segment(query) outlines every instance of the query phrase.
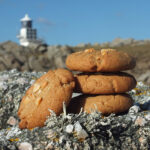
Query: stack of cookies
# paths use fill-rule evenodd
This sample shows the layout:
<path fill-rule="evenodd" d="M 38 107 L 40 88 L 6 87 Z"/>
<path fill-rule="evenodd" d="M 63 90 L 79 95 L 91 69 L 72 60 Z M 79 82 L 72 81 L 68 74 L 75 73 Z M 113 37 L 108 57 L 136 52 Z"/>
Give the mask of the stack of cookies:
<path fill-rule="evenodd" d="M 72 99 L 68 107 L 68 112 L 73 113 L 79 113 L 82 107 L 88 114 L 94 110 L 100 111 L 102 114 L 119 113 L 126 111 L 132 106 L 133 102 L 130 96 L 125 93 L 133 89 L 136 85 L 136 79 L 131 75 L 120 71 L 132 69 L 135 67 L 135 60 L 130 56 L 126 53 L 112 49 L 102 49 L 101 51 L 97 51 L 93 49 L 88 49 L 84 51 L 73 53 L 66 58 L 66 64 L 69 69 L 73 71 L 83 72 L 78 74 L 74 75 L 75 81 L 75 87 L 74 92 L 81 93 L 83 94 Z"/>
<path fill-rule="evenodd" d="M 125 53 L 110 49 L 103 50 L 99 51 L 93 49 L 89 49 L 82 52 L 74 53 L 67 57 L 66 63 L 68 68 L 72 70 L 83 72 L 79 74 L 74 75 L 69 71 L 65 69 L 58 69 L 49 71 L 38 79 L 35 82 L 26 92 L 26 93 L 22 99 L 18 111 L 18 115 L 20 119 L 19 127 L 22 129 L 26 128 L 30 129 L 36 127 L 42 127 L 47 118 L 50 114 L 50 110 L 54 111 L 58 116 L 63 110 L 63 103 L 65 103 L 68 108 L 69 112 L 74 113 L 78 113 L 83 106 L 83 111 L 90 112 L 96 109 L 104 114 L 117 113 L 123 112 L 129 109 L 132 104 L 132 100 L 129 95 L 124 93 L 130 90 L 136 86 L 136 81 L 133 76 L 119 71 L 131 69 L 135 66 L 135 62 L 132 57 Z M 71 100 L 73 89 L 75 93 L 76 92 L 83 93 L 83 95 L 76 97 Z"/>

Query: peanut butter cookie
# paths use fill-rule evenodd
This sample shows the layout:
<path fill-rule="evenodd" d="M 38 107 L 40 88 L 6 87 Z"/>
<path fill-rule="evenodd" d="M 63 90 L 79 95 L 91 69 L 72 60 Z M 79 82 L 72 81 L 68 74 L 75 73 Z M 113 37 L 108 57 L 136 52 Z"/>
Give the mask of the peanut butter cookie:
<path fill-rule="evenodd" d="M 73 98 L 70 103 L 68 107 L 68 112 L 71 113 L 79 113 L 81 109 L 82 108 L 84 109 L 82 110 L 88 113 L 92 113 L 91 112 L 96 110 L 102 113 L 102 114 L 119 113 L 127 111 L 131 106 L 132 106 L 133 102 L 130 96 L 126 94 L 117 94 L 115 95 L 97 95 L 99 96 L 93 95 L 95 96 L 89 95 L 81 95 Z"/>
<path fill-rule="evenodd" d="M 91 48 L 92 49 L 87 49 L 83 51 L 73 53 L 67 57 L 66 62 L 66 66 L 71 70 L 85 72 L 114 72 L 126 70 L 135 68 L 135 62 L 134 58 L 130 56 L 126 53 L 125 52 L 117 51 L 113 49 L 104 49 L 97 51 L 95 49 Z"/>
<path fill-rule="evenodd" d="M 108 94 L 123 93 L 127 92 L 134 88 L 136 85 L 136 81 L 134 77 L 133 76 L 126 73 L 120 72 L 116 73 L 84 73 L 78 74 L 74 76 L 75 78 L 75 87 L 74 91 L 78 93 L 91 94 Z"/>

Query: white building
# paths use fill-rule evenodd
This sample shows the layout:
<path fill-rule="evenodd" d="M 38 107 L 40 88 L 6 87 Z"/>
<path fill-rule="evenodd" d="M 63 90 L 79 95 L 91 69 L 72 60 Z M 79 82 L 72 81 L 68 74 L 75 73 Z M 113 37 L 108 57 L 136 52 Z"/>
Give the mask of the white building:
<path fill-rule="evenodd" d="M 21 27 L 19 35 L 17 35 L 18 40 L 19 38 L 20 44 L 20 45 L 25 46 L 30 46 L 28 45 L 32 43 L 36 43 L 38 44 L 42 43 L 42 40 L 37 39 L 37 34 L 36 29 L 32 29 L 32 20 L 28 15 L 27 13 L 25 16 L 25 17 L 20 20 L 21 22 Z"/>

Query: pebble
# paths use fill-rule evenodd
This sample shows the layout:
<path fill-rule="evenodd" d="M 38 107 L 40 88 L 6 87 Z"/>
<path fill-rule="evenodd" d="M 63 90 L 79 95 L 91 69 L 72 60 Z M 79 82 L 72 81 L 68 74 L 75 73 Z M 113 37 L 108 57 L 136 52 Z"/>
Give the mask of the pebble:
<path fill-rule="evenodd" d="M 19 84 L 23 85 L 28 83 L 28 81 L 24 78 L 19 78 L 19 80 L 18 78 L 16 82 Z"/>
<path fill-rule="evenodd" d="M 149 113 L 145 115 L 146 120 L 150 121 L 150 111 Z"/>
<path fill-rule="evenodd" d="M 0 89 L 6 90 L 8 87 L 6 84 L 6 82 L 1 81 L 0 84 Z"/>
<path fill-rule="evenodd" d="M 45 148 L 45 150 L 54 150 L 53 143 L 54 142 L 50 142 Z"/>
<path fill-rule="evenodd" d="M 75 130 L 77 133 L 81 131 L 82 129 L 82 127 L 78 121 L 75 123 Z"/>
<path fill-rule="evenodd" d="M 55 137 L 56 133 L 51 129 L 50 129 L 45 133 L 47 134 L 47 138 L 52 139 Z"/>
<path fill-rule="evenodd" d="M 142 117 L 138 116 L 136 120 L 135 121 L 135 125 L 143 126 L 148 122 Z"/>
<path fill-rule="evenodd" d="M 129 114 L 135 114 L 139 112 L 141 110 L 139 106 L 137 105 L 132 106 L 129 110 Z"/>
<path fill-rule="evenodd" d="M 74 129 L 73 125 L 70 124 L 66 126 L 66 132 L 68 133 L 72 133 L 73 131 L 73 127 Z"/>
<path fill-rule="evenodd" d="M 87 136 L 88 138 L 88 136 L 87 132 L 83 129 L 79 122 L 77 121 L 75 124 L 75 132 L 77 132 L 77 135 L 78 139 L 85 139 Z"/>
<path fill-rule="evenodd" d="M 12 116 L 11 115 L 7 121 L 7 125 L 8 124 L 13 126 L 18 124 L 18 121 L 16 120 L 17 119 Z"/>
<path fill-rule="evenodd" d="M 139 141 L 141 144 L 145 144 L 146 143 L 146 139 L 144 137 L 140 137 L 139 140 Z"/>
<path fill-rule="evenodd" d="M 27 142 L 24 142 L 20 144 L 18 148 L 20 150 L 33 150 L 33 149 L 31 144 Z"/>
<path fill-rule="evenodd" d="M 59 142 L 60 144 L 64 142 L 63 141 L 67 140 L 65 139 L 67 138 L 63 135 L 59 138 Z"/>

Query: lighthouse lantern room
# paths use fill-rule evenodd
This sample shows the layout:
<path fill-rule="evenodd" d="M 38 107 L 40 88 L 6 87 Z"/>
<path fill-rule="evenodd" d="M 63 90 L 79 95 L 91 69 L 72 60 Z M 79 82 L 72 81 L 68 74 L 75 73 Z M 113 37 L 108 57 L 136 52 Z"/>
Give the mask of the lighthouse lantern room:
<path fill-rule="evenodd" d="M 25 46 L 29 46 L 29 44 L 34 43 L 41 43 L 41 40 L 38 40 L 37 37 L 36 29 L 32 29 L 32 20 L 28 15 L 27 13 L 25 16 L 25 17 L 20 20 L 21 22 L 21 27 L 19 35 L 17 35 L 18 40 L 19 38 L 20 44 L 20 45 Z"/>

